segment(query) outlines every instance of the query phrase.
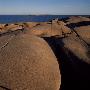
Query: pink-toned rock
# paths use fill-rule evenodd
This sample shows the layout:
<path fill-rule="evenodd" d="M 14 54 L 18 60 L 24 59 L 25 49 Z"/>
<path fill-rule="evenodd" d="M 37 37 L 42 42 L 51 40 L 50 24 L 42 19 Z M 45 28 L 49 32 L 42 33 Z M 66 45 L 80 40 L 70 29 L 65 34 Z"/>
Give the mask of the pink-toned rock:
<path fill-rule="evenodd" d="M 26 30 L 29 30 L 34 27 L 39 23 L 37 22 L 25 22 L 23 25 Z"/>
<path fill-rule="evenodd" d="M 76 33 L 72 33 L 70 36 L 62 39 L 64 45 L 64 47 L 66 49 L 66 51 L 68 51 L 75 55 L 74 56 L 76 56 L 78 59 L 81 60 L 81 63 L 83 61 L 83 62 L 90 64 L 90 55 L 89 55 L 90 54 L 89 52 L 89 49 L 86 43 L 82 40 L 82 38 L 79 37 L 76 35 Z M 73 59 L 72 59 L 73 60 Z M 73 62 L 73 61 L 72 62 Z"/>
<path fill-rule="evenodd" d="M 56 22 L 60 25 L 65 26 L 67 24 L 65 23 L 62 21 L 61 21 Z"/>
<path fill-rule="evenodd" d="M 81 36 L 83 40 L 85 40 L 89 45 L 90 43 L 90 25 L 88 26 L 83 26 L 75 28 L 76 32 L 80 35 L 80 38 Z"/>
<path fill-rule="evenodd" d="M 47 25 L 39 25 L 35 27 L 34 27 L 27 31 L 27 34 L 32 34 L 38 36 L 51 36 L 51 25 L 49 24 L 45 24 Z"/>
<path fill-rule="evenodd" d="M 56 22 L 53 21 L 52 26 L 52 35 L 60 35 L 58 36 L 63 37 L 63 33 L 64 35 L 70 33 L 71 32 L 70 27 L 69 29 L 66 25 L 65 27 L 66 24 L 62 21 L 56 21 L 58 22 L 54 21 Z"/>
<path fill-rule="evenodd" d="M 61 21 L 53 20 L 51 24 L 43 23 L 41 23 L 41 24 L 34 27 L 27 31 L 28 34 L 31 34 L 39 36 L 43 36 L 47 37 L 52 36 L 58 36 L 62 37 L 66 34 L 70 33 L 71 31 L 66 25 L 65 27 L 65 23 Z"/>
<path fill-rule="evenodd" d="M 10 31 L 8 30 L 14 31 L 20 29 L 22 29 L 22 26 L 18 24 L 10 24 L 4 28 L 6 31 Z"/>
<path fill-rule="evenodd" d="M 9 24 L 6 26 L 4 25 L 2 29 L 1 28 L 0 33 L 5 33 L 11 31 L 15 31 L 21 29 L 19 30 L 23 29 L 23 26 L 19 24 Z"/>
<path fill-rule="evenodd" d="M 3 28 L 5 25 L 6 24 L 0 24 L 0 28 Z"/>
<path fill-rule="evenodd" d="M 3 27 L 4 29 L 5 24 L 0 24 L 0 33 L 3 32 Z"/>
<path fill-rule="evenodd" d="M 53 52 L 47 43 L 42 39 L 38 37 L 30 35 L 24 34 L 19 35 L 15 36 L 8 42 L 9 43 L 2 48 L 0 45 L 0 86 L 3 86 L 11 90 L 59 90 L 61 82 L 61 77 L 59 69 L 59 66 L 56 58 Z M 3 43 L 3 40 L 2 41 Z"/>

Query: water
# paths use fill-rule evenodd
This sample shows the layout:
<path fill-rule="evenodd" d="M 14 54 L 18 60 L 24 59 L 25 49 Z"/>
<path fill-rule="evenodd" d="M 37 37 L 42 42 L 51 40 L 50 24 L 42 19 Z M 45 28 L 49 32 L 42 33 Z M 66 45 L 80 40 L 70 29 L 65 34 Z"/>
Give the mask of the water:
<path fill-rule="evenodd" d="M 66 18 L 71 16 L 75 16 L 73 15 L 0 15 L 0 23 L 11 23 L 24 22 L 44 22 L 49 21 L 56 18 L 62 19 L 60 18 Z M 83 15 L 82 14 L 82 16 L 83 16 Z"/>

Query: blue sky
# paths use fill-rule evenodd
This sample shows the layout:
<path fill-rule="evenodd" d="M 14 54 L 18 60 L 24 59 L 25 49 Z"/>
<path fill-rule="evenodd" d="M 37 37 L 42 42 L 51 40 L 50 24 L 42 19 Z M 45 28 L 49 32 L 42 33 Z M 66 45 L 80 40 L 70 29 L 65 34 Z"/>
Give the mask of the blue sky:
<path fill-rule="evenodd" d="M 0 0 L 0 15 L 3 14 L 38 14 L 36 15 L 41 14 L 53 14 L 64 15 L 68 14 L 69 16 L 70 14 L 73 15 L 71 14 L 77 15 L 75 14 L 81 15 L 79 14 L 86 15 L 86 14 L 90 15 L 90 0 Z"/>

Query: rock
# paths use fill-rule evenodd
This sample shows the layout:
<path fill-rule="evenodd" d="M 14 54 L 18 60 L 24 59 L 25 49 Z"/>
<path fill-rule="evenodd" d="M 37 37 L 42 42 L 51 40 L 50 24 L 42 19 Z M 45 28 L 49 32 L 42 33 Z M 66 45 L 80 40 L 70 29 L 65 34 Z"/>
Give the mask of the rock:
<path fill-rule="evenodd" d="M 5 25 L 6 24 L 0 24 L 0 28 L 3 28 Z"/>
<path fill-rule="evenodd" d="M 22 25 L 16 24 L 11 24 L 7 26 L 4 28 L 6 31 L 12 30 L 11 31 L 19 30 L 17 29 L 22 29 Z"/>
<path fill-rule="evenodd" d="M 84 21 L 90 21 L 90 19 L 88 17 L 76 16 L 72 16 L 67 20 L 67 24 L 74 23 L 76 23 Z"/>
<path fill-rule="evenodd" d="M 0 47 L 0 86 L 3 86 L 11 90 L 59 90 L 61 82 L 61 78 L 59 68 L 59 64 L 58 66 L 57 60 L 54 54 L 48 44 L 42 39 L 38 37 L 30 35 L 25 34 L 21 34 L 19 35 L 13 36 L 9 42 L 2 48 L 2 44 Z M 3 43 L 3 38 L 2 41 Z"/>
<path fill-rule="evenodd" d="M 86 44 L 88 43 L 85 43 L 81 37 L 78 37 L 74 32 L 72 35 L 66 38 L 65 38 L 62 40 L 64 45 L 64 48 L 66 48 L 66 50 L 70 51 L 72 53 L 78 58 L 82 61 L 86 63 L 90 64 L 90 52 L 89 54 L 90 50 L 90 47 Z"/>
<path fill-rule="evenodd" d="M 11 39 L 13 36 L 14 35 L 3 35 L 5 36 L 0 36 L 0 47 L 4 47 L 4 45 L 8 44 L 8 43 Z"/>
<path fill-rule="evenodd" d="M 89 86 L 90 80 L 90 46 L 89 46 L 74 32 L 73 32 L 67 37 L 62 38 L 58 37 L 45 37 L 45 40 L 48 42 L 56 56 L 60 65 L 60 68 L 62 77 L 61 79 L 62 81 L 61 84 L 62 82 L 61 86 L 61 90 L 80 90 L 89 88 L 90 90 L 90 84 Z"/>
<path fill-rule="evenodd" d="M 75 29 L 78 34 L 83 40 L 89 44 L 90 44 L 90 25 L 88 26 L 83 26 L 75 28 Z"/>
<path fill-rule="evenodd" d="M 53 20 L 51 24 L 43 23 L 42 23 L 39 25 L 34 27 L 29 30 L 28 29 L 28 34 L 32 34 L 37 36 L 44 37 L 57 36 L 64 37 L 64 35 L 70 33 L 71 31 L 66 25 L 65 27 L 65 23 L 61 21 L 57 22 L 55 19 L 55 21 Z"/>
<path fill-rule="evenodd" d="M 60 52 L 56 55 L 61 57 L 59 59 L 61 63 L 60 65 L 62 66 L 61 69 L 62 69 L 61 72 L 62 70 L 61 76 L 62 74 L 62 86 L 60 87 L 64 88 L 61 90 L 77 90 L 88 89 L 86 88 L 90 89 L 90 84 L 89 86 L 90 80 L 90 47 L 85 41 L 84 42 L 82 38 L 75 33 L 74 32 L 70 35 L 68 36 L 70 37 L 66 37 L 62 39 L 58 39 L 57 42 L 56 48 L 57 47 L 58 47 L 57 51 Z M 83 36 L 84 38 L 84 35 Z"/>
<path fill-rule="evenodd" d="M 55 36 L 63 37 L 67 35 L 67 34 L 71 32 L 70 28 L 68 28 L 64 22 L 60 21 L 57 20 L 59 19 L 54 19 L 56 20 L 52 20 L 52 23 L 46 22 L 39 22 L 41 23 L 35 22 L 29 22 L 21 23 L 11 24 L 5 25 L 5 26 L 1 31 L 0 33 L 3 34 L 1 33 L 5 33 L 11 31 L 21 30 L 25 30 L 27 32 L 25 33 L 31 34 L 42 37 L 46 37 Z"/>
<path fill-rule="evenodd" d="M 52 35 L 51 30 L 51 25 L 49 24 L 45 24 L 47 25 L 39 25 L 35 27 L 34 27 L 27 31 L 27 34 L 31 34 L 42 37 L 43 36 L 44 36 L 48 37 Z"/>
<path fill-rule="evenodd" d="M 0 24 L 0 32 L 3 32 L 3 27 L 4 29 L 5 24 Z"/>
<path fill-rule="evenodd" d="M 34 27 L 38 25 L 40 23 L 36 22 L 26 22 L 24 23 L 23 24 L 25 29 L 28 30 L 29 30 Z"/>
<path fill-rule="evenodd" d="M 50 22 L 54 23 L 57 23 L 58 22 L 58 18 L 54 19 Z"/>
<path fill-rule="evenodd" d="M 61 37 L 65 37 L 63 36 L 71 32 L 70 27 L 69 29 L 66 25 L 65 27 L 65 23 L 61 21 L 57 21 L 59 22 L 54 23 L 56 22 L 52 23 L 52 36 L 59 35 Z"/>
<path fill-rule="evenodd" d="M 37 24 L 41 25 L 45 25 L 50 24 L 52 23 L 46 22 L 40 22 Z"/>
<path fill-rule="evenodd" d="M 67 24 L 65 23 L 62 21 L 61 21 L 56 22 L 60 25 L 65 26 Z"/>
<path fill-rule="evenodd" d="M 0 90 L 5 90 L 5 89 L 0 87 Z"/>
<path fill-rule="evenodd" d="M 18 24 L 11 24 L 4 26 L 0 32 L 1 34 L 4 33 L 11 31 L 22 30 L 23 28 L 23 26 Z"/>

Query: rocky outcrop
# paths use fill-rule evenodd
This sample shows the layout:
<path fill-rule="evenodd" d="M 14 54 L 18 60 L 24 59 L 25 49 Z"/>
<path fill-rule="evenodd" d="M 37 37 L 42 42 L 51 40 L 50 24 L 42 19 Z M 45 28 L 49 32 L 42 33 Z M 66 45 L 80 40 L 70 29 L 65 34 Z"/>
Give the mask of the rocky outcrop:
<path fill-rule="evenodd" d="M 90 46 L 89 46 L 78 36 L 77 35 L 74 31 L 71 35 L 68 36 L 70 37 L 59 38 L 61 37 L 46 37 L 44 38 L 48 43 L 51 47 L 53 51 L 57 58 L 60 65 L 61 74 L 62 76 L 61 81 L 62 79 L 61 84 L 61 89 L 59 90 L 74 90 L 72 89 L 77 90 L 85 89 L 89 88 L 90 90 L 89 82 L 90 84 L 90 77 L 89 79 L 90 75 Z"/>
<path fill-rule="evenodd" d="M 11 32 L 18 30 L 23 30 L 23 25 L 17 24 L 7 24 L 3 26 L 0 31 L 0 34 L 9 32 L 13 31 Z"/>
<path fill-rule="evenodd" d="M 90 19 L 88 17 L 76 16 L 71 16 L 67 21 L 66 19 L 67 23 L 68 24 L 73 23 L 77 23 L 85 21 L 90 21 Z"/>
<path fill-rule="evenodd" d="M 61 37 L 63 37 L 67 34 L 71 32 L 71 29 L 64 25 L 66 25 L 64 22 L 60 21 L 56 20 L 58 21 L 54 20 L 52 22 L 52 36 L 59 35 Z"/>
<path fill-rule="evenodd" d="M 2 29 L 5 25 L 6 24 L 0 24 L 0 29 Z"/>
<path fill-rule="evenodd" d="M 66 26 L 72 29 L 76 28 L 77 27 L 86 26 L 90 25 L 90 19 L 87 17 L 75 16 L 74 16 L 70 17 L 70 18 L 66 20 Z"/>
<path fill-rule="evenodd" d="M 90 80 L 90 27 L 90 23 L 89 18 L 85 17 L 77 16 L 74 17 L 71 17 L 64 22 L 65 18 L 64 20 L 60 20 L 56 19 L 49 22 L 29 22 L 13 24 L 8 24 L 4 25 L 5 30 L 6 32 L 0 34 L 0 61 L 1 59 L 0 66 L 0 88 L 18 89 L 20 90 L 25 89 L 23 90 L 28 89 L 32 90 L 36 89 L 37 90 L 45 90 L 43 89 L 50 90 L 59 90 L 59 86 L 61 90 L 80 90 L 84 89 L 85 90 L 90 89 L 90 84 L 89 86 Z M 19 26 L 23 27 L 21 29 L 17 28 L 15 29 L 13 28 L 18 26 Z M 8 31 L 6 30 L 12 30 L 12 32 Z M 25 31 L 24 33 L 22 32 Z M 61 76 L 60 74 L 61 71 Z M 61 83 L 61 88 L 60 86 Z"/>
<path fill-rule="evenodd" d="M 39 37 L 44 36 L 51 36 L 51 25 L 49 24 L 45 24 L 47 25 L 39 25 L 34 27 L 27 31 L 27 34 L 32 34 L 37 36 L 41 36 Z"/>
<path fill-rule="evenodd" d="M 90 21 L 82 21 L 84 22 L 75 23 L 67 24 L 66 26 L 72 29 L 76 28 L 77 27 L 86 26 L 90 25 Z"/>
<path fill-rule="evenodd" d="M 63 90 L 67 89 L 72 90 L 74 86 L 74 89 L 80 90 L 81 89 L 88 89 L 86 88 L 90 89 L 89 82 L 90 84 L 90 77 L 89 79 L 90 73 L 90 47 L 81 37 L 76 34 L 73 33 L 72 35 L 67 38 L 63 38 L 60 42 L 59 44 L 61 48 L 62 52 L 64 52 L 63 54 L 66 56 L 63 56 L 67 58 L 63 58 L 62 56 L 62 58 L 64 65 L 62 68 L 63 68 L 63 74 L 62 72 L 63 78 L 63 87 L 62 85 L 63 89 L 61 90 Z M 62 46 L 61 45 L 62 42 Z"/>
<path fill-rule="evenodd" d="M 36 22 L 26 22 L 24 23 L 23 24 L 24 28 L 27 30 L 29 30 L 40 23 Z"/>
<path fill-rule="evenodd" d="M 63 37 L 69 35 L 67 34 L 71 32 L 71 29 L 67 27 L 65 23 L 64 22 L 57 19 L 53 20 L 51 21 L 53 22 L 39 22 L 41 23 L 37 22 L 27 22 L 23 23 L 9 24 L 4 25 L 2 29 L 1 27 L 0 33 L 2 34 L 3 33 L 11 32 L 19 30 L 23 30 L 21 31 L 25 30 L 27 32 L 25 33 L 31 34 L 42 37 L 44 37 L 56 36 Z"/>
<path fill-rule="evenodd" d="M 0 24 L 0 32 L 3 32 L 3 27 L 4 29 L 5 24 Z"/>
<path fill-rule="evenodd" d="M 3 49 L 1 44 L 0 46 L 0 88 L 4 88 L 3 89 L 7 88 L 11 90 L 59 90 L 61 81 L 60 71 L 59 70 L 59 66 L 57 62 L 57 60 L 54 54 L 48 44 L 42 39 L 38 37 L 30 35 L 24 34 L 20 34 L 22 35 L 17 35 L 12 37 L 9 41 L 7 40 L 6 39 L 7 44 L 4 44 L 6 43 L 2 41 L 5 39 L 3 39 L 0 43 L 3 42 L 4 46 Z"/>
<path fill-rule="evenodd" d="M 64 44 L 64 48 L 65 48 L 69 51 L 71 52 L 81 60 L 89 64 L 90 64 L 90 60 L 89 53 L 90 48 L 86 42 L 79 36 L 75 35 L 77 34 L 72 34 L 71 36 L 63 39 L 62 40 Z"/>
<path fill-rule="evenodd" d="M 83 26 L 76 28 L 75 29 L 78 35 L 89 45 L 90 45 L 90 25 L 88 26 Z"/>
<path fill-rule="evenodd" d="M 53 22 L 49 24 L 50 23 L 41 23 L 41 24 L 34 27 L 29 30 L 28 29 L 28 34 L 31 34 L 36 35 L 41 37 L 45 37 L 56 36 L 63 37 L 67 34 L 71 32 L 70 27 L 69 29 L 66 25 L 65 27 L 65 23 L 61 21 L 57 21 L 56 19 L 51 21 Z"/>
<path fill-rule="evenodd" d="M 89 79 L 90 73 L 90 35 L 89 30 L 90 32 L 90 26 L 80 26 L 82 27 L 77 27 L 73 29 L 71 34 L 67 34 L 70 36 L 66 37 L 61 37 L 63 38 L 54 36 L 52 37 L 46 37 L 44 38 L 48 43 L 50 45 L 58 60 L 59 63 L 60 61 L 60 68 L 62 77 L 61 80 L 62 78 L 61 86 L 61 90 L 73 90 L 73 89 L 75 90 L 88 89 L 86 88 L 90 89 L 89 82 L 90 84 L 90 77 Z"/>

